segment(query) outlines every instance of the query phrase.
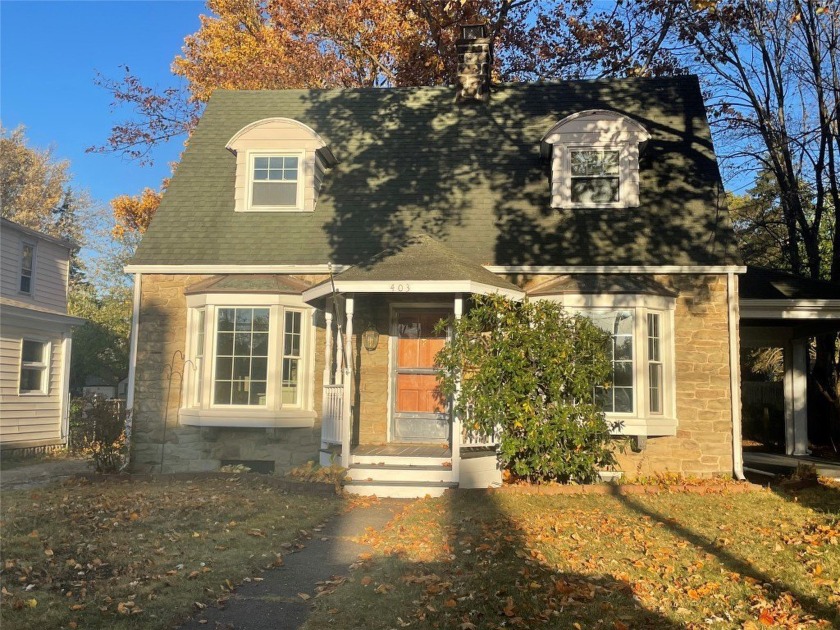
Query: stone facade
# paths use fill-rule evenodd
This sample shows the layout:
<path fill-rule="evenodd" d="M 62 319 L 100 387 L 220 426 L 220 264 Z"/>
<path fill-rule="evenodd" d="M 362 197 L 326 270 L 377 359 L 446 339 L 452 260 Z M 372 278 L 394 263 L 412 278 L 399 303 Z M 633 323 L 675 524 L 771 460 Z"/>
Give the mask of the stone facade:
<path fill-rule="evenodd" d="M 182 396 L 181 385 L 185 366 L 187 306 L 183 289 L 209 277 L 192 275 L 150 275 L 142 275 L 131 455 L 131 467 L 134 472 L 172 472 L 217 470 L 225 460 L 260 461 L 271 465 L 277 473 L 311 460 L 317 461 L 320 442 L 321 381 L 323 370 L 323 351 L 316 353 L 313 388 L 316 417 L 314 427 L 289 429 L 192 427 L 179 425 L 178 416 Z M 312 336 L 316 348 L 324 348 L 324 324 L 316 320 L 316 334 Z"/>
<path fill-rule="evenodd" d="M 630 478 L 668 472 L 691 476 L 730 475 L 733 469 L 729 336 L 729 316 L 727 296 L 727 279 L 725 275 L 707 276 L 675 275 L 656 279 L 678 291 L 674 322 L 676 373 L 676 401 L 678 425 L 676 436 L 648 438 L 646 446 L 641 452 L 628 451 L 619 457 L 619 468 Z"/>
<path fill-rule="evenodd" d="M 320 443 L 321 394 L 325 344 L 323 320 L 316 317 L 314 381 L 314 406 L 318 416 L 312 429 L 200 428 L 179 425 L 180 386 L 186 331 L 186 303 L 183 289 L 207 276 L 144 275 L 142 280 L 140 324 L 137 359 L 132 467 L 138 471 L 159 471 L 179 471 L 216 470 L 224 460 L 269 460 L 279 472 L 317 457 Z M 655 278 L 678 292 L 674 323 L 676 362 L 676 402 L 678 425 L 676 436 L 650 437 L 641 452 L 628 451 L 619 456 L 619 467 L 629 478 L 667 472 L 697 476 L 732 473 L 732 432 L 727 287 L 726 276 L 673 275 Z M 391 326 L 391 308 L 402 301 L 389 295 L 360 295 L 356 297 L 354 319 L 353 444 L 380 444 L 388 440 Z M 362 347 L 362 333 L 371 325 L 380 333 L 377 349 L 369 352 Z M 424 296 L 422 301 L 439 304 L 452 303 L 453 295 Z M 416 304 L 420 296 L 401 300 Z M 527 287 L 530 282 L 519 279 L 519 283 Z"/>

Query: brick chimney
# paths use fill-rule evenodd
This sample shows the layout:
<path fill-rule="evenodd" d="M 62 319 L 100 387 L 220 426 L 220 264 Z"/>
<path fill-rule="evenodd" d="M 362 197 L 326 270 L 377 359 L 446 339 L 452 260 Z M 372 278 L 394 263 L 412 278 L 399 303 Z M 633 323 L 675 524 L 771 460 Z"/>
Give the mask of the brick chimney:
<path fill-rule="evenodd" d="M 456 42 L 458 58 L 458 70 L 456 88 L 456 102 L 479 101 L 487 102 L 490 96 L 491 72 L 493 57 L 491 45 L 486 24 L 465 24 L 460 27 L 460 37 Z"/>

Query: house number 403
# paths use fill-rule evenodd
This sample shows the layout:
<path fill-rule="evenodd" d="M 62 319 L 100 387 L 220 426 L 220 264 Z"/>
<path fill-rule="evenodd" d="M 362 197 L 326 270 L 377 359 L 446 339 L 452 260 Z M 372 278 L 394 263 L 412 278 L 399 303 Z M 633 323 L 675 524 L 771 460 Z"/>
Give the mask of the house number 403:
<path fill-rule="evenodd" d="M 410 284 L 405 284 L 399 283 L 401 284 L 391 284 L 390 288 L 392 292 L 410 292 Z"/>

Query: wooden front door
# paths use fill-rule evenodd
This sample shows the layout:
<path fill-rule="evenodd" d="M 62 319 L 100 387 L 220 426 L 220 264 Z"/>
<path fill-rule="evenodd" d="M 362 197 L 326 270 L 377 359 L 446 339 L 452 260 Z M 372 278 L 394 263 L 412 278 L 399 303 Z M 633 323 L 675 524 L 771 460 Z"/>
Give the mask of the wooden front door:
<path fill-rule="evenodd" d="M 442 319 L 448 318 L 451 313 L 444 310 L 428 310 L 413 309 L 397 311 L 395 318 L 395 354 L 393 364 L 393 419 L 392 432 L 393 442 L 420 441 L 427 442 L 448 441 L 450 432 L 450 421 L 446 402 L 438 389 L 434 359 L 446 340 L 445 332 L 435 333 L 435 326 Z"/>

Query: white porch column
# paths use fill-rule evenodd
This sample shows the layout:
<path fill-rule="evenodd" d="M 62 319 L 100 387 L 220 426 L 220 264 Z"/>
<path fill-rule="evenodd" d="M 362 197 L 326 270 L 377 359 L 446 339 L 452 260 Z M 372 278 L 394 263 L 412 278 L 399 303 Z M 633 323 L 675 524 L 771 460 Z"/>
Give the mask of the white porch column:
<path fill-rule="evenodd" d="M 808 446 L 807 423 L 807 364 L 808 338 L 790 340 L 785 347 L 784 363 L 785 371 L 785 424 L 786 454 L 800 456 L 809 454 Z"/>
<path fill-rule="evenodd" d="M 332 323 L 333 315 L 329 309 L 325 309 L 325 360 L 323 374 L 323 381 L 322 388 L 327 385 L 332 384 L 332 338 L 333 334 L 332 329 Z"/>
<path fill-rule="evenodd" d="M 339 299 L 336 299 L 333 303 L 333 307 L 335 311 L 335 316 L 337 324 L 336 329 L 336 335 L 335 339 L 336 345 L 335 369 L 333 381 L 336 384 L 343 383 L 343 374 L 342 370 L 343 358 L 343 339 L 340 326 L 341 318 L 341 303 Z"/>
<path fill-rule="evenodd" d="M 346 323 L 345 332 L 345 349 L 346 365 L 344 369 L 343 391 L 342 436 L 342 467 L 349 468 L 352 431 L 352 406 L 351 402 L 353 357 L 352 345 L 354 302 L 354 296 L 351 294 L 346 297 L 345 304 Z"/>
<path fill-rule="evenodd" d="M 455 413 L 453 409 L 452 420 L 452 430 L 451 447 L 453 480 L 458 483 L 460 479 L 460 451 L 463 432 L 461 420 L 459 415 Z M 456 321 L 461 320 L 463 313 L 463 298 L 461 294 L 456 294 L 454 301 L 454 317 Z M 456 389 L 453 398 L 453 408 L 457 404 L 460 395 L 461 385 L 460 378 L 456 384 Z"/>

